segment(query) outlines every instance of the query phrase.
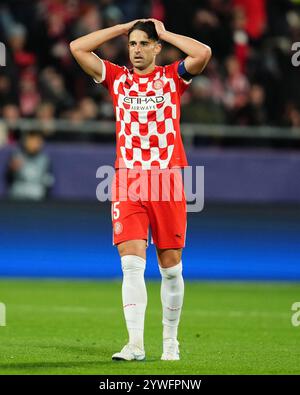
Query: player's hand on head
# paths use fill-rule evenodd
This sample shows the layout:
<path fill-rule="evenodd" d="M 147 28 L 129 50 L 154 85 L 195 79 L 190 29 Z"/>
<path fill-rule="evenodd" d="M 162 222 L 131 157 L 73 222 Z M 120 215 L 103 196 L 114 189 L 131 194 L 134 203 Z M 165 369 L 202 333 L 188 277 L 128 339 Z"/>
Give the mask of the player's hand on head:
<path fill-rule="evenodd" d="M 134 25 L 136 23 L 139 21 L 145 21 L 145 19 L 138 19 L 122 24 L 122 26 L 124 30 L 124 34 L 127 35 L 129 31 Z"/>
<path fill-rule="evenodd" d="M 152 21 L 154 23 L 156 30 L 157 33 L 159 38 L 160 38 L 162 33 L 166 31 L 165 27 L 163 23 L 163 22 L 160 21 L 156 19 L 152 18 L 151 18 L 149 19 L 148 20 L 148 21 Z"/>

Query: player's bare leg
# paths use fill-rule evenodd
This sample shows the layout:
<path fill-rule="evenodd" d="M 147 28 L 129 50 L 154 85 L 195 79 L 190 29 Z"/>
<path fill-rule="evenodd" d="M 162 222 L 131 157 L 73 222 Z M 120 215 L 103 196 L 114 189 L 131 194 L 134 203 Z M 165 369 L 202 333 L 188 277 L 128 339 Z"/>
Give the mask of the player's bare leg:
<path fill-rule="evenodd" d="M 118 244 L 118 249 L 121 259 L 123 273 L 122 296 L 124 313 L 129 337 L 129 342 L 120 352 L 113 355 L 111 359 L 118 360 L 141 360 L 145 359 L 144 344 L 144 321 L 147 302 L 147 294 L 144 277 L 144 273 L 146 260 L 146 240 L 131 240 Z"/>
<path fill-rule="evenodd" d="M 131 240 L 121 243 L 117 246 L 119 254 L 122 259 L 123 256 L 130 255 L 135 255 L 140 257 L 144 259 L 145 261 L 146 257 L 146 249 L 147 243 L 146 245 L 146 240 Z"/>
<path fill-rule="evenodd" d="M 177 335 L 183 301 L 184 295 L 184 283 L 182 275 L 182 264 L 181 260 L 182 254 L 182 249 L 157 249 L 157 255 L 159 263 L 159 267 L 162 278 L 161 289 L 161 298 L 163 310 L 163 353 L 161 359 L 164 360 L 179 360 L 179 344 L 177 339 Z"/>

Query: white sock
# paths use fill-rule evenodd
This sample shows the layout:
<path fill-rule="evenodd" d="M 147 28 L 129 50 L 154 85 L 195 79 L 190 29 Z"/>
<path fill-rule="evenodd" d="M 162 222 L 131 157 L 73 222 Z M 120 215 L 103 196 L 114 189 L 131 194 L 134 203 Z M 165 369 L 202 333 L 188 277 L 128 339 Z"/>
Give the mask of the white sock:
<path fill-rule="evenodd" d="M 145 312 L 147 304 L 147 292 L 144 277 L 145 265 L 146 261 L 142 258 L 134 255 L 125 255 L 121 259 L 123 274 L 122 293 L 123 307 L 129 338 L 129 343 L 137 346 L 142 349 L 144 349 L 144 324 Z"/>
<path fill-rule="evenodd" d="M 161 298 L 163 310 L 163 339 L 174 338 L 172 339 L 177 339 L 177 334 L 181 311 L 183 303 L 184 293 L 184 283 L 182 275 L 182 263 L 180 260 L 180 263 L 170 268 L 163 268 L 159 267 L 162 276 L 161 289 Z"/>

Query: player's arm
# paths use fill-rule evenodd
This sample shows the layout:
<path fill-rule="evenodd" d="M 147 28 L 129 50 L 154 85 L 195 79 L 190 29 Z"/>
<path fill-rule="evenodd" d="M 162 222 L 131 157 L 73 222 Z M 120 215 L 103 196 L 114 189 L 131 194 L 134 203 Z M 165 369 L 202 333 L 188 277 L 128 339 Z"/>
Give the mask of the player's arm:
<path fill-rule="evenodd" d="M 169 43 L 173 45 L 179 49 L 187 55 L 184 61 L 184 65 L 186 72 L 192 76 L 200 74 L 204 69 L 208 63 L 212 55 L 212 52 L 210 47 L 192 38 L 174 33 L 167 31 L 164 26 L 162 22 L 155 19 L 149 19 L 154 22 L 156 29 L 158 35 L 160 39 Z"/>
<path fill-rule="evenodd" d="M 137 20 L 128 23 L 116 25 L 105 29 L 99 30 L 76 39 L 70 43 L 70 49 L 72 54 L 76 60 L 83 70 L 93 78 L 98 81 L 102 81 L 102 62 L 99 62 L 99 58 L 93 51 L 100 47 L 103 43 L 123 34 L 127 34 L 129 30 Z"/>

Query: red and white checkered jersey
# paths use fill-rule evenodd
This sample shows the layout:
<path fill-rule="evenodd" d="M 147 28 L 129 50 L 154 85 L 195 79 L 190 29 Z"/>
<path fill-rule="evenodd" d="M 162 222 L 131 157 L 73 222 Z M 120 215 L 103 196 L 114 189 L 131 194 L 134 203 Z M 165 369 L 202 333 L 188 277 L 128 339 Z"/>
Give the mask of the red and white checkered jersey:
<path fill-rule="evenodd" d="M 109 91 L 112 96 L 116 119 L 116 168 L 133 168 L 140 167 L 147 170 L 153 167 L 162 169 L 187 166 L 187 161 L 180 133 L 180 97 L 189 84 L 180 77 L 177 72 L 179 61 L 166 66 L 156 66 L 152 73 L 140 75 L 125 67 L 121 67 L 103 59 L 102 83 Z"/>

